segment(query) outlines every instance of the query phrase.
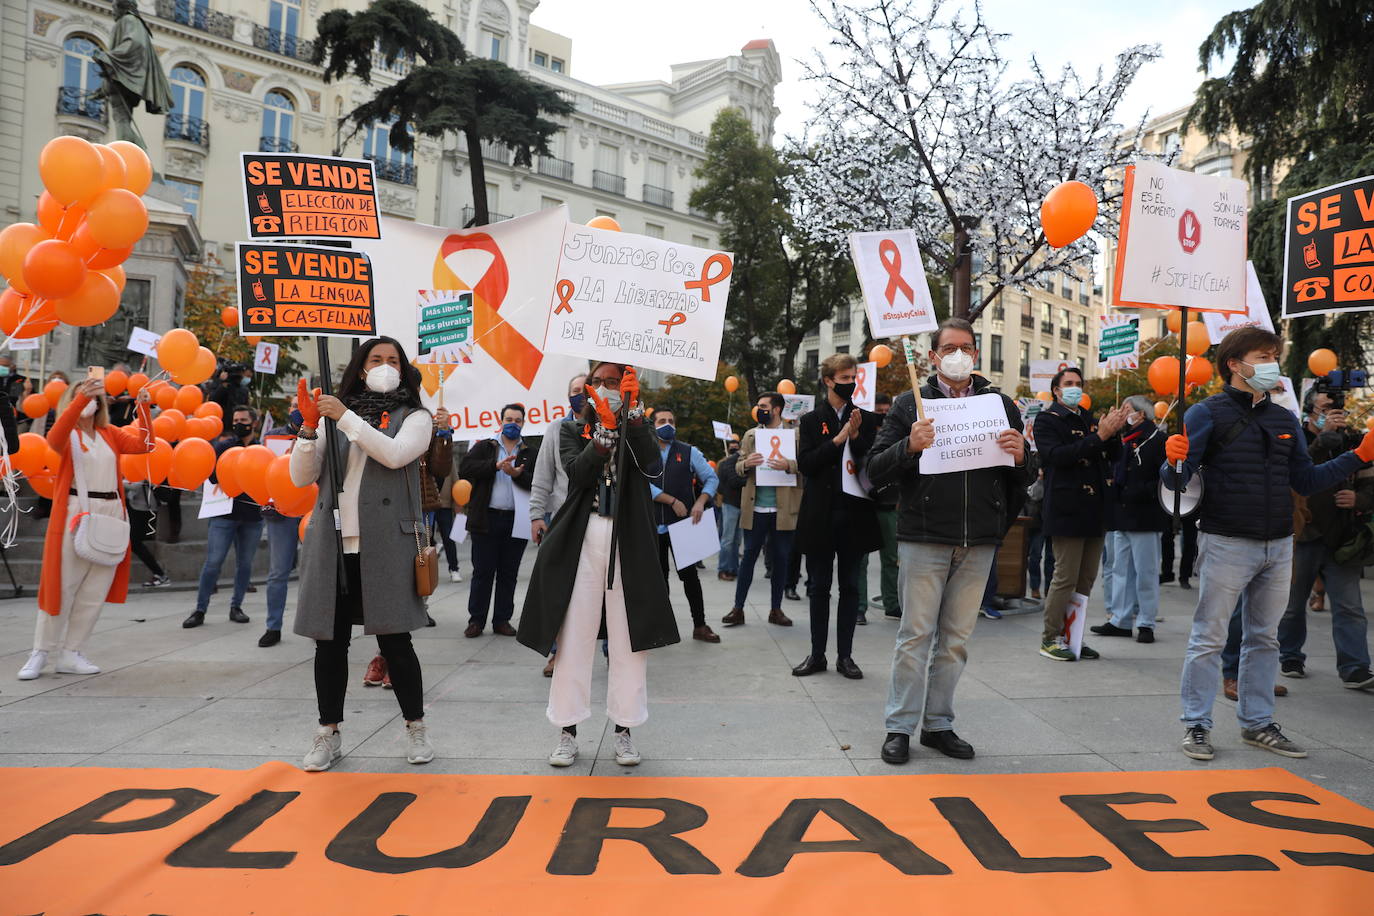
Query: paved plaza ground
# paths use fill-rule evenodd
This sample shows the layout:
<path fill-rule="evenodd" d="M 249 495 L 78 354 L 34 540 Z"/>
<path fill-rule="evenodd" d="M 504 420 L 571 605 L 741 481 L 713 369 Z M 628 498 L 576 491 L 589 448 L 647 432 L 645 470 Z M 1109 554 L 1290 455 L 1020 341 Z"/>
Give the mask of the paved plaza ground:
<path fill-rule="evenodd" d="M 570 772 L 587 775 L 726 776 L 843 776 L 903 773 L 995 773 L 1281 767 L 1369 807 L 1374 807 L 1374 692 L 1345 690 L 1336 675 L 1328 614 L 1311 614 L 1306 680 L 1283 679 L 1291 695 L 1278 701 L 1278 720 L 1290 736 L 1310 749 L 1310 757 L 1293 761 L 1241 743 L 1232 703 L 1218 697 L 1214 762 L 1193 762 L 1179 752 L 1179 670 L 1196 593 L 1165 585 L 1156 643 L 1097 638 L 1102 661 L 1058 664 L 1038 656 L 1039 613 L 979 621 L 957 697 L 957 731 L 978 750 L 975 761 L 954 761 L 913 745 L 913 761 L 895 768 L 879 760 L 889 663 L 896 624 L 873 609 L 857 634 L 854 657 L 867 676 L 857 682 L 834 673 L 794 678 L 789 669 L 809 653 L 805 603 L 784 602 L 796 625 L 788 628 L 767 625 L 767 580 L 757 580 L 746 626 L 726 630 L 717 623 L 731 605 L 734 584 L 717 581 L 712 560 L 703 578 L 710 621 L 723 636 L 719 646 L 687 640 L 651 653 L 649 675 L 651 719 L 634 733 L 645 762 L 628 772 L 611 760 L 612 731 L 603 713 L 605 665 L 597 663 L 592 719 L 580 728 L 581 756 Z M 316 724 L 310 641 L 286 633 L 280 646 L 258 648 L 265 613 L 262 588 L 245 603 L 251 624 L 229 623 L 225 590 L 215 597 L 205 626 L 188 631 L 179 625 L 194 601 L 190 591 L 133 592 L 128 604 L 107 606 L 86 653 L 105 670 L 98 676 L 47 675 L 26 683 L 14 679 L 31 646 L 36 604 L 32 597 L 0 601 L 0 766 L 250 767 L 272 760 L 299 763 Z M 403 726 L 391 692 L 360 685 L 375 642 L 355 635 L 341 771 L 544 774 L 557 733 L 543 716 L 549 683 L 540 673 L 544 661 L 509 637 L 463 638 L 469 585 L 443 582 L 430 604 L 439 625 L 416 635 L 426 683 L 427 720 L 438 757 L 428 767 L 408 767 L 403 758 Z M 691 629 L 677 578 L 670 585 L 683 634 Z M 534 554 L 526 554 L 516 613 Z M 1366 607 L 1374 603 L 1374 584 L 1365 584 Z M 872 563 L 870 593 L 877 592 L 877 562 Z M 1100 619 L 1101 597 L 1093 596 L 1094 622 Z"/>

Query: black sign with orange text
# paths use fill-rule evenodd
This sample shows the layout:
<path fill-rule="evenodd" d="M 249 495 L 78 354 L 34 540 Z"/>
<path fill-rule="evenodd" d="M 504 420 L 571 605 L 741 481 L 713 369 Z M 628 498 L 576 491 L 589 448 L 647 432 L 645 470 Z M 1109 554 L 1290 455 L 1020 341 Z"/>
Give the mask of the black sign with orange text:
<path fill-rule="evenodd" d="M 237 244 L 237 269 L 241 334 L 284 336 L 371 336 L 376 333 L 375 304 L 371 259 L 364 253 L 340 248 L 287 244 Z"/>
<path fill-rule="evenodd" d="M 377 239 L 381 237 L 374 167 L 372 161 L 333 157 L 245 152 L 241 154 L 249 236 L 255 239 L 320 239 L 324 238 Z"/>
<path fill-rule="evenodd" d="M 1374 174 L 1290 198 L 1287 202 L 1283 298 L 1283 318 L 1331 313 L 1374 310 L 1374 178 Z"/>

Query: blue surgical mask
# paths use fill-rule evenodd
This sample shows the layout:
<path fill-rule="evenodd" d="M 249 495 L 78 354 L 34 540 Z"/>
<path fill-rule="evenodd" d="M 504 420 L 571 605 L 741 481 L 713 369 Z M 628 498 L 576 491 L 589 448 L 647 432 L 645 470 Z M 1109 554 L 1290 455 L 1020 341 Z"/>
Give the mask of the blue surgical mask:
<path fill-rule="evenodd" d="M 1082 387 L 1073 386 L 1062 388 L 1060 398 L 1065 405 L 1071 407 L 1077 407 L 1081 401 L 1084 393 Z"/>
<path fill-rule="evenodd" d="M 1281 368 L 1277 362 L 1254 364 L 1245 363 L 1255 371 L 1251 378 L 1245 380 L 1246 384 L 1253 390 L 1261 393 L 1266 392 L 1276 387 L 1280 383 Z"/>
<path fill-rule="evenodd" d="M 241 378 L 240 383 L 241 387 L 249 387 L 251 384 L 251 378 L 246 376 Z"/>
<path fill-rule="evenodd" d="M 576 415 L 580 415 L 586 407 L 587 397 L 584 393 L 579 393 L 570 396 L 569 400 L 572 411 Z"/>
<path fill-rule="evenodd" d="M 1325 427 L 1327 420 L 1327 416 L 1323 413 L 1316 416 L 1313 423 L 1316 429 L 1320 430 Z"/>
<path fill-rule="evenodd" d="M 10 375 L 10 367 L 6 366 L 0 366 L 0 378 L 6 377 Z"/>
<path fill-rule="evenodd" d="M 501 429 L 502 436 L 508 440 L 513 441 L 518 440 L 521 435 L 522 427 L 516 423 L 505 423 Z"/>
<path fill-rule="evenodd" d="M 675 427 L 671 424 L 666 424 L 656 428 L 656 435 L 662 440 L 666 442 L 670 442 L 674 440 L 675 436 Z"/>

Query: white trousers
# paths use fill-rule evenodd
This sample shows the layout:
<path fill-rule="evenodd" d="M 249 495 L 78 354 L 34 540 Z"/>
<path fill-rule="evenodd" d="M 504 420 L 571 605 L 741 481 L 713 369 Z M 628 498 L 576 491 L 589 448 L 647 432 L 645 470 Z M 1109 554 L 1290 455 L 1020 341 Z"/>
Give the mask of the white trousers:
<path fill-rule="evenodd" d="M 80 511 L 75 497 L 68 497 L 69 510 L 67 525 L 62 538 L 61 567 L 62 595 L 61 613 L 53 616 L 39 609 L 34 645 L 35 649 L 51 652 L 59 648 L 81 652 L 95 626 L 116 573 L 118 566 L 104 566 L 88 562 L 77 555 L 74 548 L 74 537 L 70 530 L 70 520 Z M 92 500 L 92 511 L 115 515 L 119 510 L 117 501 Z M 112 502 L 114 507 L 99 506 L 104 502 Z"/>
<path fill-rule="evenodd" d="M 560 728 L 575 725 L 590 717 L 592 675 L 604 599 L 609 652 L 606 712 L 613 723 L 629 729 L 647 722 L 647 651 L 632 652 L 620 568 L 616 569 L 615 588 L 606 588 L 608 565 L 611 560 L 611 519 L 590 515 L 567 612 L 557 639 L 557 652 L 547 711 L 548 721 Z M 656 568 L 639 572 L 658 575 Z"/>

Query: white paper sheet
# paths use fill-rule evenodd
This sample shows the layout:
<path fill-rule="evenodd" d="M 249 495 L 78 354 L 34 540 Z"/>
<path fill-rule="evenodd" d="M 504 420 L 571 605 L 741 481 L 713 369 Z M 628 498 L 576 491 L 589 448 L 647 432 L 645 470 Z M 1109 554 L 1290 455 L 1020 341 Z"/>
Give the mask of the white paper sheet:
<path fill-rule="evenodd" d="M 677 569 L 682 569 L 716 554 L 720 550 L 719 536 L 715 521 L 714 508 L 709 507 L 704 510 L 699 522 L 693 523 L 691 516 L 669 525 L 667 529 L 669 534 L 672 551 Z"/>
<path fill-rule="evenodd" d="M 1088 597 L 1079 593 L 1073 593 L 1066 610 L 1065 625 L 1070 649 L 1076 658 L 1080 657 L 1088 608 Z"/>
<path fill-rule="evenodd" d="M 227 515 L 232 511 L 233 503 L 233 498 L 228 496 L 218 485 L 207 480 L 203 486 L 201 503 L 197 518 L 202 519 L 212 518 Z"/>
<path fill-rule="evenodd" d="M 850 495 L 865 499 L 871 499 L 870 491 L 871 485 L 865 470 L 854 461 L 850 447 L 850 443 L 846 441 L 843 454 L 842 465 L 842 478 L 843 492 Z"/>
<path fill-rule="evenodd" d="M 518 539 L 529 540 L 531 535 L 530 520 L 530 491 L 513 484 L 515 519 L 511 536 Z M 529 473 L 529 467 L 525 471 Z"/>

